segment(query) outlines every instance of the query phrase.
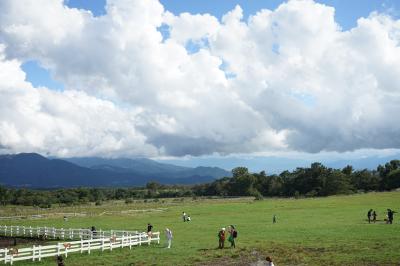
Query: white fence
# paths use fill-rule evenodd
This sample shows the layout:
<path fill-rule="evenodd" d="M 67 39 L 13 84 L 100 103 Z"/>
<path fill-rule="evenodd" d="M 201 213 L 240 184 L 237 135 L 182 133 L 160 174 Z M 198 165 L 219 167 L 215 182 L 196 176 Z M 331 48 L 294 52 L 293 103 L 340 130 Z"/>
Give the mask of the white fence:
<path fill-rule="evenodd" d="M 0 249 L 0 262 L 13 264 L 13 262 L 25 260 L 39 261 L 43 258 L 48 257 L 53 257 L 57 255 L 64 255 L 67 257 L 69 253 L 76 252 L 82 253 L 86 251 L 89 255 L 92 250 L 112 250 L 116 248 L 130 247 L 145 244 L 150 245 L 152 241 L 156 241 L 159 245 L 160 239 L 160 232 L 153 232 L 150 236 L 146 233 L 138 233 L 135 235 L 116 237 L 115 236 L 107 238 L 93 239 L 82 239 L 77 241 L 58 243 L 56 245 L 36 246 L 25 248 L 15 249 L 17 248 L 7 249 Z"/>
<path fill-rule="evenodd" d="M 88 239 L 118 237 L 134 235 L 140 233 L 137 231 L 111 230 L 104 230 L 92 231 L 89 229 L 75 229 L 69 228 L 67 229 L 50 227 L 12 226 L 0 226 L 0 236 L 21 237 L 41 238 L 46 239 L 67 239 L 71 240 L 76 239 Z"/>

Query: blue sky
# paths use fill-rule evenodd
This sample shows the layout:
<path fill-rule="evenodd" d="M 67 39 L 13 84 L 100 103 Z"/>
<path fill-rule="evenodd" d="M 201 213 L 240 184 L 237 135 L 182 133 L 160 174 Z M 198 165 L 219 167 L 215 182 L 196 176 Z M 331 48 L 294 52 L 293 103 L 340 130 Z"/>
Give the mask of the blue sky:
<path fill-rule="evenodd" d="M 217 1 L 213 0 L 193 0 L 189 1 L 175 0 L 160 0 L 166 9 L 176 14 L 185 12 L 194 13 L 208 13 L 220 18 L 227 12 L 233 9 L 236 5 L 240 5 L 244 11 L 245 18 L 261 9 L 274 9 L 280 5 L 284 1 L 280 0 L 220 0 Z M 394 0 L 318 0 L 316 1 L 334 7 L 336 11 L 336 21 L 341 25 L 343 29 L 348 29 L 355 26 L 358 18 L 367 16 L 373 11 L 385 12 L 390 11 L 392 15 L 397 16 L 400 5 L 400 1 Z M 104 8 L 106 0 L 67 0 L 66 3 L 69 7 L 73 7 L 90 10 L 96 16 L 102 15 L 106 12 Z"/>
<path fill-rule="evenodd" d="M 261 9 L 275 9 L 284 1 L 280 0 L 218 0 L 218 4 L 213 0 L 190 1 L 172 0 L 160 0 L 165 9 L 175 14 L 179 14 L 184 12 L 188 12 L 193 14 L 198 13 L 208 13 L 220 19 L 224 14 L 233 9 L 236 5 L 240 5 L 243 10 L 245 18 L 255 13 Z M 343 30 L 348 30 L 355 26 L 359 17 L 367 17 L 371 12 L 375 11 L 388 13 L 396 18 L 399 14 L 400 6 L 400 1 L 394 0 L 353 0 L 349 1 L 343 0 L 319 0 L 318 2 L 334 7 L 336 11 L 335 16 L 336 22 L 339 23 Z M 31 82 L 34 86 L 45 86 L 51 89 L 58 90 L 63 90 L 64 86 L 59 82 L 55 81 L 47 70 L 43 68 L 35 61 L 29 61 L 22 66 L 27 75 L 27 80 Z M 105 14 L 105 0 L 65 0 L 65 4 L 70 7 L 89 10 L 96 16 L 100 16 Z"/>

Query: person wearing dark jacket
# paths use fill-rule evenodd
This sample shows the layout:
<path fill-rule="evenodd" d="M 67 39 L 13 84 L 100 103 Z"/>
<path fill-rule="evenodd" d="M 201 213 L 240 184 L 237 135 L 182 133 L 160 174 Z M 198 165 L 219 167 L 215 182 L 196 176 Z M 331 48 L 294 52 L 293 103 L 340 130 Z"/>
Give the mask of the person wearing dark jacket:
<path fill-rule="evenodd" d="M 151 232 L 153 227 L 150 223 L 148 223 L 147 228 L 147 233 Z"/>
<path fill-rule="evenodd" d="M 391 224 L 393 223 L 394 213 L 396 212 L 390 209 L 387 209 L 388 213 L 387 211 L 388 223 Z"/>
<path fill-rule="evenodd" d="M 370 224 L 371 220 L 372 212 L 374 210 L 370 209 L 367 214 L 368 221 Z"/>

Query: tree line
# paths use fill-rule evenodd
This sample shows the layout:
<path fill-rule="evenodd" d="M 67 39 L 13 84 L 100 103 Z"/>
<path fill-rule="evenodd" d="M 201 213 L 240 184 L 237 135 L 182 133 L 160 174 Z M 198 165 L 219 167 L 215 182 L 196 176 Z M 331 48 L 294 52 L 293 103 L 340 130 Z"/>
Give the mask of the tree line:
<path fill-rule="evenodd" d="M 278 175 L 267 175 L 265 171 L 257 173 L 250 173 L 246 167 L 237 167 L 232 170 L 232 177 L 224 177 L 213 182 L 191 186 L 175 185 L 165 185 L 154 182 L 150 182 L 144 187 L 120 188 L 77 188 L 46 190 L 23 189 L 0 187 L 0 204 L 4 205 L 9 204 L 45 207 L 49 207 L 55 204 L 62 205 L 72 205 L 93 202 L 99 205 L 102 201 L 113 200 L 124 200 L 129 203 L 136 199 L 211 196 L 253 196 L 259 199 L 266 197 L 315 197 L 371 191 L 385 191 L 400 188 L 400 160 L 392 160 L 384 165 L 380 165 L 374 170 L 355 170 L 349 165 L 341 169 L 329 168 L 320 163 L 314 163 L 309 167 L 303 168 L 299 167 L 292 171 L 285 171 Z"/>

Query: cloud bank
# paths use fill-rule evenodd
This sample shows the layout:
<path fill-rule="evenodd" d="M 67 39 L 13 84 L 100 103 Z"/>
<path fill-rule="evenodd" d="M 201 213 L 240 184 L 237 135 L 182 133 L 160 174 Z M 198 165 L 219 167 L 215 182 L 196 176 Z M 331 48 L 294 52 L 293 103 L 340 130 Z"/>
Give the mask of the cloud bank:
<path fill-rule="evenodd" d="M 62 0 L 5 0 L 0 2 L 0 122 L 0 148 L 6 152 L 34 151 L 59 156 L 172 156 L 293 151 L 309 152 L 332 151 L 342 152 L 360 149 L 375 149 L 400 148 L 400 59 L 400 22 L 385 14 L 373 13 L 368 17 L 359 19 L 356 27 L 344 32 L 334 20 L 334 8 L 307 0 L 293 0 L 282 4 L 275 10 L 261 10 L 244 21 L 241 7 L 237 6 L 220 20 L 208 14 L 172 14 L 156 0 L 108 0 L 104 16 L 94 17 L 90 12 L 66 7 Z M 54 79 L 64 84 L 65 91 L 59 92 L 42 87 L 36 88 L 26 81 L 20 65 L 29 60 L 36 60 L 49 71 Z"/>

